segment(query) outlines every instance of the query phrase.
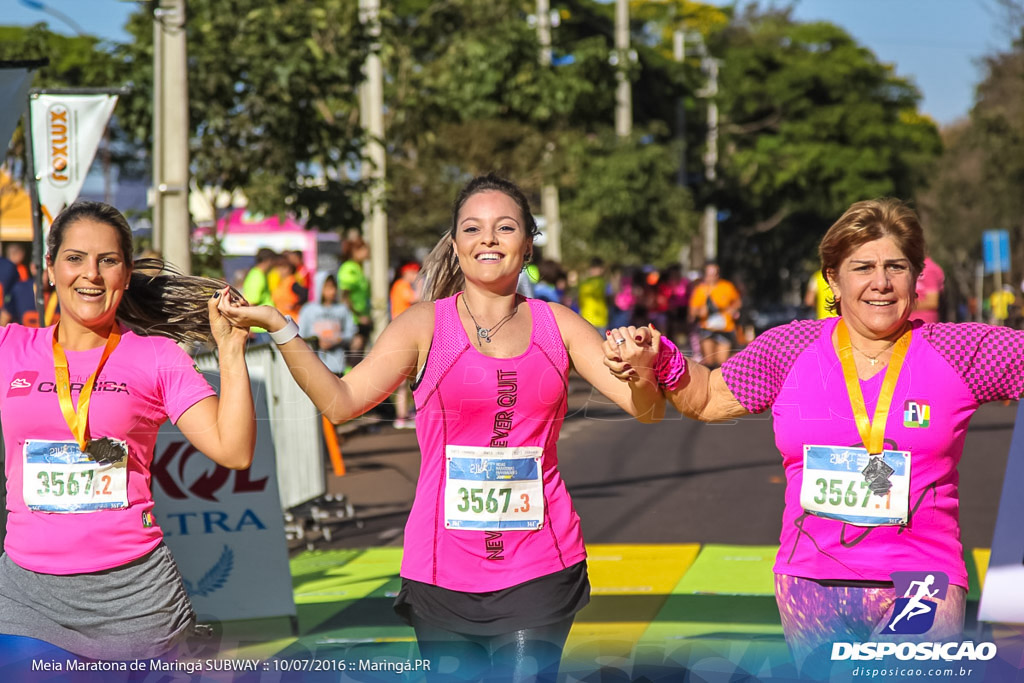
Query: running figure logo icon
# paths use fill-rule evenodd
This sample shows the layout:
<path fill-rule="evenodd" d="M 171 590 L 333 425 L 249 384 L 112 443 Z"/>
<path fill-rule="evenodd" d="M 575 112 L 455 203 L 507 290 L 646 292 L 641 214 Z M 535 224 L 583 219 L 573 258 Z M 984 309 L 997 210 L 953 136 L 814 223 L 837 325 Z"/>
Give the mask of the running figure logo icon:
<path fill-rule="evenodd" d="M 897 594 L 903 596 L 896 599 L 892 613 L 892 619 L 881 632 L 887 634 L 922 634 L 927 632 L 933 625 L 939 602 L 945 598 L 948 588 L 948 576 L 942 572 L 895 572 L 891 574 Z"/>

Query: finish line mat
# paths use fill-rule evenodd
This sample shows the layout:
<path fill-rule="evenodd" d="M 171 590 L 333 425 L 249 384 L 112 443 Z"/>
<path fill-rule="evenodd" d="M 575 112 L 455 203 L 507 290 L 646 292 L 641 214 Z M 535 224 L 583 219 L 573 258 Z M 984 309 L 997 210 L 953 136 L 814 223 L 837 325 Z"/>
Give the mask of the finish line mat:
<path fill-rule="evenodd" d="M 703 673 L 689 680 L 728 680 L 736 675 L 763 680 L 786 680 L 791 668 L 774 597 L 772 568 L 776 547 L 682 544 L 637 545 L 621 544 L 588 544 L 588 565 L 592 588 L 592 601 L 577 617 L 565 647 L 560 681 L 635 680 L 642 675 L 653 681 L 686 670 Z M 415 661 L 419 656 L 413 631 L 396 617 L 391 606 L 400 586 L 401 548 L 376 548 L 363 550 L 308 551 L 292 559 L 291 565 L 297 612 L 297 634 L 268 639 L 235 623 L 225 625 L 222 656 L 236 658 L 271 658 Z M 986 550 L 975 550 L 966 556 L 971 582 L 968 611 L 969 631 L 988 557 Z M 420 680 L 419 675 L 389 673 L 383 681 Z"/>

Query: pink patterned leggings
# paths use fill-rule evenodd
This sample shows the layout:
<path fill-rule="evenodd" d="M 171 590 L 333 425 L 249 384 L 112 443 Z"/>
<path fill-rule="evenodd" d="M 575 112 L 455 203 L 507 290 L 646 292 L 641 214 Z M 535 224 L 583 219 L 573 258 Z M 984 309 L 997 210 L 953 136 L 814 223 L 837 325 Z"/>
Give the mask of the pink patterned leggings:
<path fill-rule="evenodd" d="M 775 591 L 785 637 L 798 669 L 813 676 L 815 670 L 829 667 L 833 642 L 921 641 L 938 642 L 961 640 L 965 613 L 966 590 L 959 586 L 950 585 L 945 599 L 938 603 L 933 625 L 926 633 L 919 635 L 887 635 L 882 632 L 891 619 L 895 602 L 898 597 L 894 588 L 838 586 L 825 586 L 814 580 L 777 574 L 775 578 Z"/>

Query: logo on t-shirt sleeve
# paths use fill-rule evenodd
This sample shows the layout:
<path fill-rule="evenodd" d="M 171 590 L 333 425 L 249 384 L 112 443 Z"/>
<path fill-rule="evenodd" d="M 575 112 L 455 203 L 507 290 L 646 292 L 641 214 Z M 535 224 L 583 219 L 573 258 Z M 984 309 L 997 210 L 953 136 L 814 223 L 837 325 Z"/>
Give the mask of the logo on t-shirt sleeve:
<path fill-rule="evenodd" d="M 8 398 L 26 395 L 28 395 L 38 376 L 38 371 L 22 371 L 15 374 L 12 378 L 7 395 Z"/>

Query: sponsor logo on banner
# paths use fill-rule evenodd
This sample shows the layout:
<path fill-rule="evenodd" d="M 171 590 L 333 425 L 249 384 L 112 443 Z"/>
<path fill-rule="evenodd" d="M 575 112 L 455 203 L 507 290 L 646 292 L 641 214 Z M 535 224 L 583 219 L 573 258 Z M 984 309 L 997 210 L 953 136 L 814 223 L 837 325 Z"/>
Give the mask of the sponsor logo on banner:
<path fill-rule="evenodd" d="M 29 106 L 30 135 L 35 166 L 32 171 L 35 178 L 42 221 L 44 244 L 48 233 L 50 223 L 60 211 L 76 200 L 80 192 L 118 98 L 112 94 L 59 94 L 38 93 L 30 95 Z"/>
<path fill-rule="evenodd" d="M 68 185 L 70 181 L 69 173 L 71 168 L 71 151 L 74 147 L 69 144 L 70 129 L 69 122 L 69 109 L 61 103 L 55 103 L 48 108 L 46 115 L 46 122 L 49 174 L 50 182 L 56 187 L 62 188 Z"/>
<path fill-rule="evenodd" d="M 233 470 L 214 463 L 185 438 L 174 425 L 167 423 L 160 430 L 150 468 L 155 505 L 155 517 L 179 568 L 183 583 L 197 613 L 220 621 L 294 615 L 295 611 L 281 504 L 276 479 L 275 455 L 269 430 L 261 429 L 257 432 L 257 447 L 252 464 L 248 469 Z M 257 419 L 261 426 L 269 424 L 266 402 L 257 387 L 254 394 Z"/>

